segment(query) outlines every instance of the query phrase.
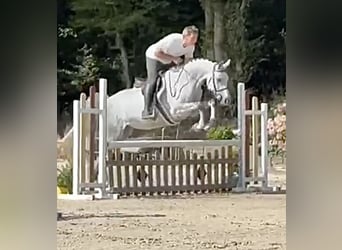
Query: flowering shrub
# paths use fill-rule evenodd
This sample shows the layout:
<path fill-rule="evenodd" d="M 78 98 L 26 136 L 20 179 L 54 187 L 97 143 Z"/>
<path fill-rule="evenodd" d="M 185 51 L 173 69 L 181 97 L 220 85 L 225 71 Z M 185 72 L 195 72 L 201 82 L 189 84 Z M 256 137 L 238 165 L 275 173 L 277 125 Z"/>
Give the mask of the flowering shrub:
<path fill-rule="evenodd" d="M 271 112 L 273 113 L 271 118 L 268 119 L 267 129 L 268 129 L 269 142 L 271 154 L 284 156 L 286 153 L 286 103 L 284 100 L 284 102 L 277 104 L 275 107 L 271 108 Z"/>

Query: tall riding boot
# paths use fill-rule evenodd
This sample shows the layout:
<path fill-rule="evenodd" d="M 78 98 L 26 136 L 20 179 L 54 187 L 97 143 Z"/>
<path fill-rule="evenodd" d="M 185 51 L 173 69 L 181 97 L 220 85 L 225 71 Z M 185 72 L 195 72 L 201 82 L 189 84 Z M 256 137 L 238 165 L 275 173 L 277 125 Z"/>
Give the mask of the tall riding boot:
<path fill-rule="evenodd" d="M 142 113 L 142 119 L 153 119 L 153 107 L 152 109 L 153 96 L 155 88 L 156 83 L 155 81 L 152 83 L 147 84 L 145 91 L 144 96 L 145 103 L 143 112 Z"/>

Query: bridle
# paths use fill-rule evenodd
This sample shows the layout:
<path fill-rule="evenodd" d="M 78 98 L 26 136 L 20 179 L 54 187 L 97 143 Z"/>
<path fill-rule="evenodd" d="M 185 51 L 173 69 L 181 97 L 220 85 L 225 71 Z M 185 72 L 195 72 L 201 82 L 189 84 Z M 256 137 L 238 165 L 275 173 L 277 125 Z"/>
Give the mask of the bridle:
<path fill-rule="evenodd" d="M 222 97 L 220 93 L 221 92 L 229 89 L 227 83 L 227 86 L 223 88 L 218 88 L 215 76 L 216 71 L 217 72 L 224 72 L 225 70 L 226 69 L 222 68 L 222 62 L 220 63 L 215 63 L 213 66 L 212 74 L 210 78 L 205 81 L 204 82 L 202 85 L 202 100 L 207 94 L 209 98 L 217 100 L 219 95 L 220 96 Z M 213 88 L 213 90 L 210 89 L 209 90 L 207 81 L 208 81 L 212 80 Z"/>

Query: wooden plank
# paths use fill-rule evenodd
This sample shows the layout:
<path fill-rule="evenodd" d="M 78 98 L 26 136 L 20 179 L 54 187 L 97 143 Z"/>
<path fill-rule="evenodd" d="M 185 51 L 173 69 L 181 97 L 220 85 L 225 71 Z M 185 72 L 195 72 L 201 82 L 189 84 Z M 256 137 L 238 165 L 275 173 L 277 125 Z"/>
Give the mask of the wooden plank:
<path fill-rule="evenodd" d="M 149 187 L 153 187 L 153 164 L 149 164 L 148 167 L 148 185 Z M 148 154 L 148 158 L 147 158 L 148 160 L 152 159 L 152 155 L 150 154 Z M 151 196 L 154 193 L 150 193 Z"/>
<path fill-rule="evenodd" d="M 161 167 L 160 165 L 156 165 L 156 186 L 157 190 L 160 190 L 161 186 Z M 160 155 L 158 152 L 156 155 L 156 160 L 160 160 L 163 155 Z"/>
<path fill-rule="evenodd" d="M 219 158 L 218 154 L 218 150 L 215 150 L 214 153 L 214 159 L 212 161 L 214 164 L 214 185 L 217 186 L 219 185 L 219 166 L 218 166 L 220 162 L 216 160 L 220 159 Z M 218 191 L 217 189 L 214 191 Z"/>
<path fill-rule="evenodd" d="M 184 185 L 184 181 L 183 176 L 184 176 L 183 171 L 184 168 L 183 167 L 182 161 L 184 160 L 184 155 L 179 149 L 179 156 L 178 154 L 179 159 L 178 170 L 178 176 L 179 186 L 183 186 Z"/>
<path fill-rule="evenodd" d="M 199 166 L 198 161 L 198 157 L 197 153 L 193 153 L 192 155 L 194 160 L 193 171 L 193 183 L 196 188 L 198 185 L 198 168 Z M 192 191 L 196 192 L 199 190 L 197 189 L 193 190 Z"/>
<path fill-rule="evenodd" d="M 140 168 L 140 176 L 141 188 L 141 192 L 145 192 L 146 182 L 145 167 L 145 161 L 142 161 Z"/>
<path fill-rule="evenodd" d="M 129 168 L 130 170 L 130 165 L 128 165 L 124 166 L 125 184 L 126 187 L 130 187 L 130 173 Z"/>
<path fill-rule="evenodd" d="M 122 188 L 122 175 L 121 171 L 122 173 L 121 169 L 123 165 L 124 167 L 124 162 L 125 161 L 120 161 L 120 164 L 115 165 L 117 166 L 116 168 L 117 184 L 118 188 Z M 120 151 L 119 153 L 121 157 L 122 155 L 123 159 L 124 160 L 125 158 L 125 154 L 122 154 Z"/>
<path fill-rule="evenodd" d="M 208 183 L 209 186 L 212 185 L 212 161 L 211 163 L 212 156 L 211 152 L 208 152 L 207 154 L 207 158 L 209 162 L 207 169 L 207 173 Z M 213 191 L 214 190 L 210 189 L 209 192 Z"/>
<path fill-rule="evenodd" d="M 164 163 L 166 164 L 163 164 L 163 177 L 164 183 L 163 187 L 167 187 L 169 186 L 168 183 L 168 171 L 169 173 L 168 168 L 169 164 L 168 163 Z"/>
<path fill-rule="evenodd" d="M 221 166 L 221 182 L 222 184 L 226 184 L 227 183 L 226 178 L 226 173 L 227 163 L 222 163 Z M 221 149 L 221 159 L 227 159 L 226 154 L 226 149 L 227 148 L 223 147 Z"/>
<path fill-rule="evenodd" d="M 171 169 L 171 184 L 172 190 L 175 188 L 176 184 L 176 164 L 172 164 L 170 165 Z M 171 148 L 171 153 L 170 158 L 175 161 L 173 162 L 176 163 L 175 156 L 176 158 L 175 152 L 175 148 Z"/>
<path fill-rule="evenodd" d="M 109 168 L 108 171 L 108 180 L 110 187 L 110 188 L 114 187 L 114 173 L 113 171 L 114 165 L 109 163 L 109 160 L 107 163 L 107 167 Z M 118 158 L 120 153 L 119 149 L 117 149 L 112 153 L 114 154 L 110 154 L 110 158 L 113 158 L 114 162 Z"/>
<path fill-rule="evenodd" d="M 228 176 L 231 177 L 233 176 L 234 168 L 233 169 L 233 164 L 228 162 Z M 228 159 L 232 158 L 233 156 L 233 147 L 231 146 L 229 146 L 227 147 L 228 151 L 227 156 L 228 154 Z"/>
<path fill-rule="evenodd" d="M 200 185 L 201 186 L 205 185 L 205 165 L 200 163 L 198 168 L 199 172 L 198 170 L 199 175 Z M 200 156 L 200 159 L 203 160 L 204 158 L 204 156 Z M 204 191 L 206 190 L 202 190 L 200 191 Z"/>
<path fill-rule="evenodd" d="M 190 170 L 191 166 L 189 163 L 188 165 L 186 160 L 190 160 L 191 156 L 190 155 L 190 151 L 188 150 L 187 149 L 184 161 L 182 161 L 182 164 L 184 164 L 186 169 L 185 173 L 186 177 L 186 181 L 185 186 L 190 186 Z M 186 190 L 186 192 L 190 192 L 190 190 Z"/>
<path fill-rule="evenodd" d="M 134 154 L 131 154 L 132 163 L 133 162 L 135 163 L 131 164 L 132 168 L 132 188 L 136 190 L 137 188 L 138 190 L 138 184 L 137 165 L 137 161 L 135 161 L 135 157 L 136 158 L 138 157 Z M 136 195 L 135 193 L 134 195 Z"/>

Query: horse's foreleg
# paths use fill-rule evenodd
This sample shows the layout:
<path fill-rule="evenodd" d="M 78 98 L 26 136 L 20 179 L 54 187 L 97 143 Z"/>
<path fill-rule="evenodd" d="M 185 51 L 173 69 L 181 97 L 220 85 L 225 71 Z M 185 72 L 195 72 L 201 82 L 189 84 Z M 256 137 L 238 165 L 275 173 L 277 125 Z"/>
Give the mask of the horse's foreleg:
<path fill-rule="evenodd" d="M 216 102 L 215 100 L 211 100 L 209 101 L 210 113 L 210 118 L 208 123 L 204 126 L 204 130 L 207 131 L 211 128 L 215 126 L 216 124 Z"/>
<path fill-rule="evenodd" d="M 192 126 L 192 129 L 195 130 L 200 130 L 204 129 L 205 123 L 205 107 L 203 106 L 202 105 L 199 109 L 199 117 L 200 115 L 199 121 Z"/>
<path fill-rule="evenodd" d="M 197 111 L 200 107 L 202 103 L 200 102 L 192 102 L 190 103 L 185 103 L 173 109 L 171 109 L 171 113 L 173 117 L 177 119 L 181 119 L 181 118 L 189 116 L 192 112 Z"/>

